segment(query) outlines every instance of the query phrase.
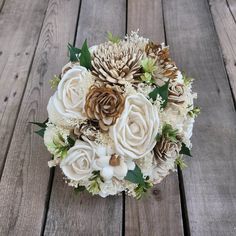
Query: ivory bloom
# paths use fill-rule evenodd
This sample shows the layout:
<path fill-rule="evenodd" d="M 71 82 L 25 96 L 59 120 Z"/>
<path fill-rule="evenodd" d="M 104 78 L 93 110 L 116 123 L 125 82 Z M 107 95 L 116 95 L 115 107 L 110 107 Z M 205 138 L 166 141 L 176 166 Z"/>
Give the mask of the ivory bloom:
<path fill-rule="evenodd" d="M 69 148 L 68 154 L 61 162 L 60 166 L 65 175 L 70 179 L 75 181 L 86 180 L 91 176 L 93 169 L 93 165 L 95 157 L 95 153 L 93 147 L 87 142 L 79 140 L 77 140 L 74 146 L 70 149 Z"/>
<path fill-rule="evenodd" d="M 114 141 L 115 147 L 115 151 L 122 156 L 127 157 L 133 159 L 137 159 L 143 157 L 153 149 L 156 143 L 156 139 L 155 138 L 158 133 L 159 125 L 159 118 L 158 113 L 156 107 L 152 105 L 150 101 L 141 94 L 137 94 L 126 97 L 125 107 L 123 112 L 116 122 L 114 126 L 110 128 L 110 136 Z"/>
<path fill-rule="evenodd" d="M 83 66 L 76 65 L 65 73 L 62 78 L 58 86 L 58 88 L 54 95 L 50 98 L 47 109 L 49 116 L 49 120 L 56 125 L 68 127 L 73 126 L 71 123 L 72 122 L 79 119 L 84 119 L 86 118 L 84 110 L 85 98 L 89 88 L 93 82 L 90 74 Z"/>

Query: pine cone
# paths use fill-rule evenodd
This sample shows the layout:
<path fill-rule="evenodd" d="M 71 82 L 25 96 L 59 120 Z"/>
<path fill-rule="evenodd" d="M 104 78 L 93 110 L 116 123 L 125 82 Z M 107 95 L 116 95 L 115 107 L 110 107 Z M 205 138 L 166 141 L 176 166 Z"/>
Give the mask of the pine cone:
<path fill-rule="evenodd" d="M 158 69 L 154 72 L 154 76 L 158 78 L 161 78 L 166 77 L 171 79 L 175 79 L 177 76 L 177 72 L 178 70 L 174 62 L 170 59 L 169 54 L 169 48 L 162 45 L 158 44 L 157 45 L 151 42 L 146 45 L 145 51 L 147 55 L 147 56 L 151 57 L 156 60 L 156 64 Z"/>
<path fill-rule="evenodd" d="M 98 120 L 99 124 L 100 127 L 102 131 L 108 131 L 109 127 L 110 126 L 115 124 L 116 120 L 120 115 L 124 108 L 124 104 L 125 100 L 121 93 L 111 88 L 107 87 L 98 87 L 95 86 L 91 87 L 89 92 L 86 98 L 85 110 L 88 117 L 93 120 Z"/>
<path fill-rule="evenodd" d="M 107 83 L 118 84 L 123 85 L 127 81 L 134 83 L 136 78 L 140 75 L 140 68 L 141 70 L 140 61 L 141 57 L 142 59 L 143 52 L 133 44 L 127 42 L 121 41 L 120 43 L 116 44 L 109 42 L 99 45 L 97 49 L 93 52 L 92 65 L 92 73 L 97 79 Z"/>
<path fill-rule="evenodd" d="M 174 103 L 176 104 L 180 104 L 184 103 L 185 99 L 183 96 L 184 94 L 184 85 L 179 83 L 171 83 L 169 87 L 168 102 Z"/>

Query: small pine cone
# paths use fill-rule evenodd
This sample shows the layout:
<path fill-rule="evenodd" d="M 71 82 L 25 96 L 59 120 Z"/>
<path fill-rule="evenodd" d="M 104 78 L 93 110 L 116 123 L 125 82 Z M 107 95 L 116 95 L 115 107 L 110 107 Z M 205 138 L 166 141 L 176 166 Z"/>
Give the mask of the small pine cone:
<path fill-rule="evenodd" d="M 92 73 L 95 77 L 97 79 L 106 83 L 123 85 L 127 81 L 133 83 L 137 82 L 136 78 L 140 75 L 140 70 L 141 68 L 140 63 L 143 53 L 141 50 L 134 45 L 130 43 L 121 41 L 120 43 L 116 44 L 109 42 L 99 45 L 97 49 L 93 53 L 92 62 L 91 60 L 92 66 Z"/>
<path fill-rule="evenodd" d="M 178 70 L 174 62 L 170 59 L 169 54 L 169 48 L 162 45 L 158 44 L 157 45 L 151 42 L 146 45 L 145 51 L 147 55 L 147 56 L 151 57 L 156 60 L 157 67 L 158 69 L 154 72 L 154 76 L 158 78 L 161 78 L 166 77 L 171 79 L 175 79 L 177 76 L 177 72 Z"/>
<path fill-rule="evenodd" d="M 120 115 L 124 108 L 124 104 L 125 100 L 122 94 L 114 89 L 107 87 L 100 87 L 92 86 L 86 98 L 85 110 L 87 115 L 89 119 L 96 120 L 99 122 L 99 126 L 101 130 L 105 132 L 108 131 L 109 127 L 110 126 L 115 124 L 116 120 Z"/>
<path fill-rule="evenodd" d="M 168 102 L 174 103 L 176 104 L 180 104 L 184 103 L 185 99 L 183 95 L 184 95 L 184 85 L 179 83 L 171 83 L 169 87 Z"/>
<path fill-rule="evenodd" d="M 75 135 L 79 138 L 83 135 L 87 137 L 89 140 L 93 141 L 95 140 L 97 135 L 98 129 L 96 126 L 96 124 L 92 124 L 91 122 L 86 122 L 88 123 L 84 123 L 79 126 L 75 127 L 74 132 Z"/>

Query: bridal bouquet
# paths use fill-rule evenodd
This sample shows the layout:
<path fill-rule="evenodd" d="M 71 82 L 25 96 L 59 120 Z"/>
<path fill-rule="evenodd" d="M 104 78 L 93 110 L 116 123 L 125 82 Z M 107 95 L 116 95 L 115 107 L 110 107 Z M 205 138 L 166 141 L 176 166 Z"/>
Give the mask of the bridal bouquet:
<path fill-rule="evenodd" d="M 152 186 L 159 183 L 172 171 L 176 170 L 177 166 L 184 167 L 183 154 L 190 155 L 191 144 L 190 139 L 195 118 L 199 112 L 199 108 L 193 106 L 193 101 L 196 96 L 192 91 L 192 80 L 181 73 L 169 55 L 169 48 L 163 44 L 155 44 L 148 39 L 138 36 L 137 32 L 132 32 L 123 39 L 116 38 L 109 32 L 108 41 L 88 48 L 86 40 L 80 49 L 68 44 L 70 62 L 63 67 L 60 75 L 54 77 L 51 81 L 51 85 L 56 91 L 50 99 L 47 108 L 49 118 L 43 123 L 35 123 L 42 128 L 35 132 L 44 137 L 44 143 L 53 157 L 48 163 L 49 167 L 59 166 L 63 173 L 66 183 L 77 191 L 82 191 L 86 190 L 92 194 L 97 194 L 103 197 L 119 194 L 123 191 L 138 199 Z"/>

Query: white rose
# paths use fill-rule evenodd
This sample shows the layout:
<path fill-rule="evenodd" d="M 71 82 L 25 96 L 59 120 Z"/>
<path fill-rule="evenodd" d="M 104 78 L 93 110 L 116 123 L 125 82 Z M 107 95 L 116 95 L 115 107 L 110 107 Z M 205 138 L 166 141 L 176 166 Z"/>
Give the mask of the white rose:
<path fill-rule="evenodd" d="M 90 143 L 79 140 L 77 140 L 74 146 L 70 149 L 69 148 L 68 154 L 61 162 L 60 166 L 62 170 L 67 177 L 72 180 L 78 181 L 82 180 L 87 179 L 92 175 L 94 159 L 95 159 L 95 153 L 93 148 L 90 144 Z"/>
<path fill-rule="evenodd" d="M 159 118 L 157 108 L 151 104 L 151 102 L 141 94 L 131 95 L 126 98 L 125 107 L 123 112 L 116 122 L 114 126 L 110 128 L 110 135 L 114 142 L 116 152 L 122 156 L 131 158 L 136 159 L 143 157 L 153 149 L 156 143 L 156 135 L 158 134 L 159 124 Z"/>
<path fill-rule="evenodd" d="M 74 126 L 70 123 L 79 119 L 86 119 L 84 108 L 85 100 L 89 87 L 94 83 L 90 73 L 85 68 L 77 65 L 71 69 L 64 74 L 58 86 L 58 88 L 54 95 L 50 98 L 47 109 L 49 116 L 49 120 L 53 123 L 57 125 L 68 127 Z"/>

